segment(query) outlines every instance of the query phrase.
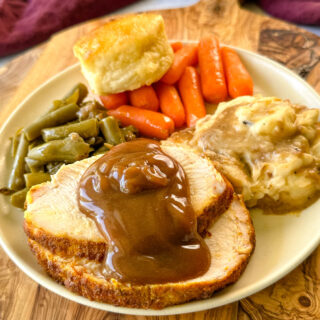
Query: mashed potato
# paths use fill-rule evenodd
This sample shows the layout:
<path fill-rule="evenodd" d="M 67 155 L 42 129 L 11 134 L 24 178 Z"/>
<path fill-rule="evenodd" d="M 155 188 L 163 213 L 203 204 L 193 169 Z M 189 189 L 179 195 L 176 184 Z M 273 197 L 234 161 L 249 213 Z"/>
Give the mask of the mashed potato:
<path fill-rule="evenodd" d="M 232 183 L 237 191 L 243 194 L 246 203 L 249 207 L 256 206 L 268 208 L 278 212 L 286 212 L 302 208 L 314 201 L 319 194 L 320 188 L 320 139 L 319 110 L 298 106 L 277 98 L 263 97 L 247 97 L 242 97 L 220 104 L 215 114 L 198 121 L 193 137 L 190 143 L 198 147 L 213 159 L 218 168 Z"/>

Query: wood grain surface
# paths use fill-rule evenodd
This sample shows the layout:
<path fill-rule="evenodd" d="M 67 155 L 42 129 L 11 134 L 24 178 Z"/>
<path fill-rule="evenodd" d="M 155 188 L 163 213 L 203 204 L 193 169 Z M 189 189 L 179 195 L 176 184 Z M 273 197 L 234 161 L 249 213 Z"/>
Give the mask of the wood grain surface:
<path fill-rule="evenodd" d="M 236 0 L 203 0 L 195 5 L 187 8 L 160 11 L 166 22 L 167 33 L 170 39 L 196 40 L 206 34 L 216 34 L 223 42 L 257 52 L 269 57 L 287 66 L 304 78 L 320 92 L 320 38 L 295 26 L 267 17 L 254 14 L 240 8 Z M 271 319 L 320 319 L 320 248 L 318 248 L 305 262 L 284 278 L 266 289 L 239 302 L 207 311 L 177 316 L 161 317 L 155 318 L 160 320 L 169 319 L 183 320 L 200 319 L 228 320 Z M 72 52 L 72 46 L 79 37 L 113 17 L 104 18 L 78 25 L 55 35 L 46 43 L 30 50 L 4 67 L 0 69 L 0 123 L 2 123 L 24 98 L 42 83 L 68 66 L 76 62 Z M 56 295 L 41 287 L 21 272 L 9 259 L 0 248 L 0 320 L 50 319 L 120 319 L 147 319 L 147 317 L 134 317 L 110 313 L 82 306 Z"/>

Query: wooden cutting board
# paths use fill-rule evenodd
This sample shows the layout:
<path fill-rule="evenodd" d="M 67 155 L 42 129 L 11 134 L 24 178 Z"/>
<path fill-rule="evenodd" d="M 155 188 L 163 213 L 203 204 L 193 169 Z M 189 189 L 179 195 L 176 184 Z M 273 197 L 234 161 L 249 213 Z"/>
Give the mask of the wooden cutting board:
<path fill-rule="evenodd" d="M 195 40 L 206 34 L 216 34 L 222 42 L 260 53 L 281 63 L 293 70 L 305 79 L 320 93 L 320 38 L 295 26 L 267 17 L 254 14 L 240 8 L 237 0 L 202 0 L 189 8 L 159 11 L 165 19 L 167 32 L 170 39 Z M 157 318 L 160 320 L 169 319 L 219 319 L 238 320 L 259 319 L 320 319 L 320 246 L 306 261 L 287 276 L 275 284 L 264 290 L 239 302 L 207 311 L 184 315 Z M 4 67 L 0 69 L 0 123 L 3 123 L 8 116 L 25 97 L 47 79 L 76 62 L 72 52 L 72 46 L 79 37 L 112 18 L 106 17 L 101 19 L 91 21 L 68 29 L 55 35 L 46 43 L 30 50 Z M 65 299 L 41 287 L 21 272 L 0 248 L 0 320 L 50 319 L 145 319 L 145 317 L 136 317 L 114 314 L 85 307 Z"/>

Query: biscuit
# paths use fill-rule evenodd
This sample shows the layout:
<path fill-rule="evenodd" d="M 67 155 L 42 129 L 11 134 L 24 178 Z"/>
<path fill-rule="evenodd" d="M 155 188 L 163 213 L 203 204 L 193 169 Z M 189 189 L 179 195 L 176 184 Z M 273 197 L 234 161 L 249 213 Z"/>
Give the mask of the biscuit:
<path fill-rule="evenodd" d="M 162 16 L 155 14 L 139 14 L 127 16 L 123 18 L 109 22 L 81 38 L 74 46 L 74 54 L 80 60 L 82 71 L 90 86 L 93 91 L 98 94 L 111 94 L 136 89 L 144 85 L 149 85 L 159 80 L 166 72 L 172 64 L 174 55 L 171 47 L 168 42 L 164 27 L 164 22 Z"/>

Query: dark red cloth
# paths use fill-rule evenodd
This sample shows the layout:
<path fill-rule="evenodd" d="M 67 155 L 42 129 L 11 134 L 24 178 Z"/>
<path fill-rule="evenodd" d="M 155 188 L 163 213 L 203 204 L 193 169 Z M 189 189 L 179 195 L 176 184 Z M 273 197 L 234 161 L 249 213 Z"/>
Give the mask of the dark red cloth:
<path fill-rule="evenodd" d="M 299 24 L 312 25 L 320 25 L 320 0 L 260 0 L 260 4 L 263 9 L 271 15 L 278 18 L 295 23 Z"/>
<path fill-rule="evenodd" d="M 138 0 L 0 0 L 0 57 L 22 50 L 46 40 L 50 35 L 57 31 L 77 23 L 104 15 L 119 8 L 129 4 Z"/>

